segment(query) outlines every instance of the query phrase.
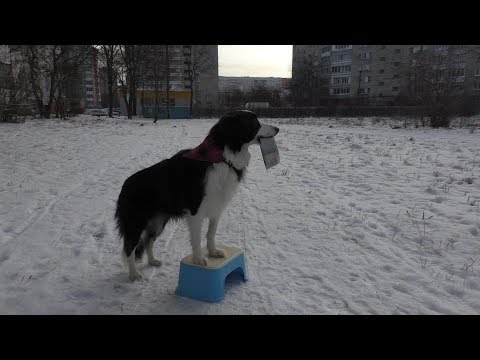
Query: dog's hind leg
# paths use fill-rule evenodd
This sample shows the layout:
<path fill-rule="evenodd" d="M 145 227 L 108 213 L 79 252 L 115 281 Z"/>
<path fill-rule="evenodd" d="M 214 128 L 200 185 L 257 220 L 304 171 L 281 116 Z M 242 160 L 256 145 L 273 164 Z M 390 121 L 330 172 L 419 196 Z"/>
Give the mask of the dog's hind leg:
<path fill-rule="evenodd" d="M 132 281 L 139 280 L 143 279 L 143 276 L 137 271 L 135 261 L 136 263 L 135 256 L 135 247 L 131 252 L 129 256 L 126 256 L 128 265 L 129 273 L 129 279 Z"/>
<path fill-rule="evenodd" d="M 153 252 L 153 245 L 156 238 L 156 236 L 152 236 L 154 237 L 149 237 L 146 241 L 145 246 L 148 259 L 148 263 L 153 266 L 161 266 L 162 264 L 163 263 L 159 260 L 155 259 Z"/>
<path fill-rule="evenodd" d="M 139 245 L 140 235 L 133 231 L 126 234 L 125 233 L 124 242 L 123 255 L 128 265 L 129 275 L 129 279 L 132 281 L 139 280 L 144 277 L 137 271 L 136 266 L 136 254 L 137 246 Z"/>
<path fill-rule="evenodd" d="M 216 232 L 218 226 L 219 218 L 210 218 L 209 220 L 209 224 L 207 233 L 206 238 L 207 236 L 207 247 L 209 254 L 210 257 L 225 257 L 225 254 L 223 250 L 219 249 L 216 248 L 215 239 Z"/>
<path fill-rule="evenodd" d="M 148 259 L 148 263 L 153 266 L 161 266 L 162 262 L 159 260 L 155 259 L 153 251 L 153 245 L 157 237 L 162 233 L 167 222 L 169 218 L 163 217 L 158 217 L 149 223 L 147 230 L 147 235 L 145 241 L 145 247 Z"/>

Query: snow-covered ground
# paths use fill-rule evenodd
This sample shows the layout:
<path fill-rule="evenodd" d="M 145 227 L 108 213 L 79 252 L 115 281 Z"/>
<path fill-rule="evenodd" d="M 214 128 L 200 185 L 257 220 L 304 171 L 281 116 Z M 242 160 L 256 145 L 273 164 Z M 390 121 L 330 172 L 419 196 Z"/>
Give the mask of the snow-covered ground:
<path fill-rule="evenodd" d="M 218 242 L 245 248 L 249 273 L 249 282 L 231 281 L 227 283 L 225 300 L 215 305 L 175 296 L 180 259 L 191 252 L 185 223 L 170 224 L 153 248 L 164 264 L 160 269 L 141 264 L 146 281 L 131 283 L 120 257 L 121 245 L 114 230 L 114 205 L 124 180 L 135 171 L 153 164 L 183 148 L 197 146 L 216 120 L 176 120 L 162 121 L 111 119 L 82 115 L 68 121 L 48 120 L 28 120 L 23 124 L 0 124 L 0 313 L 5 314 L 476 314 L 480 311 L 480 128 L 473 132 L 466 128 L 444 130 L 422 129 L 392 129 L 386 124 L 336 119 L 262 119 L 281 128 L 277 141 L 282 163 L 266 171 L 258 147 L 252 148 L 252 158 L 246 180 L 221 220 L 217 236 Z"/>

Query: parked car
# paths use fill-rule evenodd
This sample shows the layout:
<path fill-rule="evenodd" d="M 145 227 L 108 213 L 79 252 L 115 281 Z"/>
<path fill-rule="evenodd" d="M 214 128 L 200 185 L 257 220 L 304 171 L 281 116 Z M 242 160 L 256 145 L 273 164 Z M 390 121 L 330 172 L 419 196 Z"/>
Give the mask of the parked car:
<path fill-rule="evenodd" d="M 245 105 L 244 109 L 254 109 L 265 108 L 269 108 L 269 102 L 250 102 L 246 104 Z"/>
<path fill-rule="evenodd" d="M 92 109 L 86 109 L 84 113 L 85 114 L 95 116 L 108 116 L 109 112 L 109 108 L 96 108 Z M 112 112 L 112 113 L 114 116 L 118 116 L 120 115 L 120 111 L 119 110 L 114 108 Z"/>

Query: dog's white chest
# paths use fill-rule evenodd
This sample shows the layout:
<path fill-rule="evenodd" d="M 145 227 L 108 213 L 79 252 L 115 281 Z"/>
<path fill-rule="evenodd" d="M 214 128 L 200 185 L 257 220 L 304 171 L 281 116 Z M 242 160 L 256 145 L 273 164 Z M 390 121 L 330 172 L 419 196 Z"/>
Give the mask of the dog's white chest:
<path fill-rule="evenodd" d="M 214 216 L 220 214 L 234 195 L 239 185 L 237 174 L 224 163 L 217 163 L 219 164 L 214 164 L 212 170 L 210 170 L 207 176 L 205 187 L 205 196 L 203 200 L 202 206 L 205 210 L 207 216 Z"/>

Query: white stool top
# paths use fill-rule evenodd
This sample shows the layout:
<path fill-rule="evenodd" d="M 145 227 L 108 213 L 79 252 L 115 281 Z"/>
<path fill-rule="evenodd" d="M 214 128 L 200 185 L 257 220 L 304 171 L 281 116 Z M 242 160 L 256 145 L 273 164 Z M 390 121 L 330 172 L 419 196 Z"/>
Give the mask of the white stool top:
<path fill-rule="evenodd" d="M 223 250 L 225 254 L 225 258 L 216 258 L 208 256 L 208 251 L 206 247 L 202 248 L 202 254 L 207 257 L 207 266 L 201 266 L 193 263 L 192 255 L 191 254 L 185 257 L 181 260 L 181 263 L 211 269 L 218 269 L 222 267 L 234 258 L 244 251 L 235 247 L 223 245 L 217 245 L 217 248 Z"/>

